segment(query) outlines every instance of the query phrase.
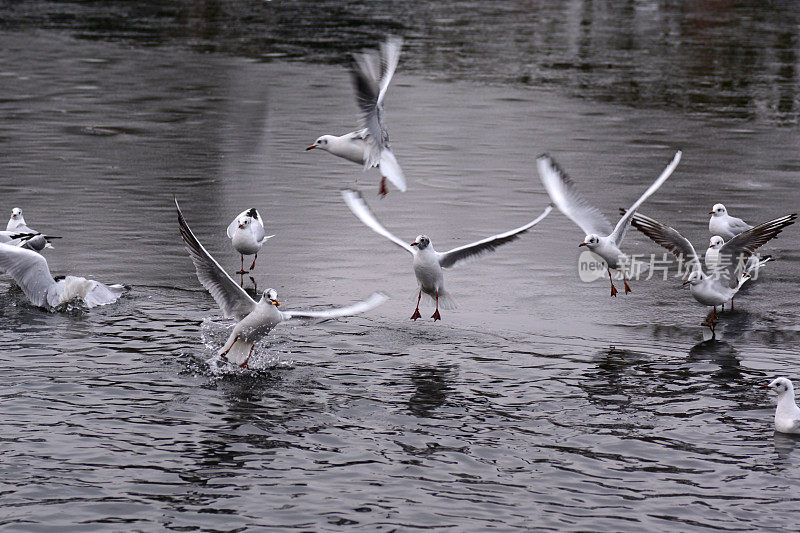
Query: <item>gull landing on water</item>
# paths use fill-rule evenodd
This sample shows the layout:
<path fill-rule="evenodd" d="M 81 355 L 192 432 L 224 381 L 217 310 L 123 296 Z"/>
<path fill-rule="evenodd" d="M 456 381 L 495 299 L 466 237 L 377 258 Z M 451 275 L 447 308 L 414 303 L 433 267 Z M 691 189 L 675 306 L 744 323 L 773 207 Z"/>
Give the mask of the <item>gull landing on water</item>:
<path fill-rule="evenodd" d="M 0 244 L 0 270 L 11 276 L 34 306 L 52 309 L 75 300 L 80 300 L 89 308 L 115 302 L 124 291 L 124 286 L 116 284 L 108 286 L 96 281 L 76 276 L 68 276 L 57 281 L 53 278 L 45 258 L 34 251 L 7 244 Z"/>
<path fill-rule="evenodd" d="M 195 268 L 198 279 L 218 304 L 226 318 L 235 318 L 238 322 L 219 354 L 228 361 L 246 369 L 254 348 L 255 342 L 270 332 L 278 324 L 286 320 L 301 319 L 321 321 L 364 313 L 387 301 L 387 297 L 380 293 L 374 293 L 366 300 L 347 307 L 318 311 L 278 311 L 277 291 L 268 288 L 257 303 L 224 270 L 199 242 L 187 224 L 175 199 L 181 235 Z"/>
<path fill-rule="evenodd" d="M 782 433 L 796 434 L 800 434 L 800 408 L 796 405 L 793 386 L 792 382 L 788 378 L 780 377 L 775 379 L 767 385 L 762 386 L 762 388 L 769 388 L 775 391 L 778 395 L 778 402 L 775 413 L 774 424 L 775 430 Z"/>
<path fill-rule="evenodd" d="M 227 229 L 227 234 L 230 239 L 235 250 L 240 253 L 241 259 L 241 270 L 235 273 L 242 275 L 250 273 L 244 270 L 244 255 L 255 255 L 250 270 L 254 269 L 258 254 L 261 249 L 268 239 L 274 237 L 274 235 L 266 236 L 260 215 L 255 208 L 251 208 L 240 213 L 229 225 Z"/>
<path fill-rule="evenodd" d="M 630 264 L 627 257 L 619 250 L 633 215 L 638 207 L 662 185 L 671 175 L 681 159 L 681 151 L 678 151 L 672 160 L 657 179 L 627 211 L 613 228 L 605 216 L 596 208 L 592 206 L 581 196 L 572 180 L 555 162 L 549 155 L 542 155 L 537 158 L 537 166 L 540 178 L 556 207 L 582 229 L 586 235 L 578 247 L 585 247 L 602 258 L 608 266 L 608 273 L 611 284 L 611 296 L 616 296 L 617 290 L 613 283 L 610 269 L 622 270 L 625 293 L 632 292 L 626 281 L 624 267 Z"/>
<path fill-rule="evenodd" d="M 632 218 L 631 224 L 655 242 L 672 253 L 688 267 L 690 273 L 684 285 L 690 284 L 691 294 L 700 303 L 714 308 L 710 316 L 702 325 L 709 327 L 714 336 L 717 317 L 716 307 L 730 301 L 749 277 L 746 273 L 740 276 L 737 272 L 737 264 L 748 260 L 758 248 L 775 237 L 785 228 L 795 222 L 797 214 L 780 217 L 750 229 L 727 241 L 719 250 L 720 257 L 738 258 L 720 266 L 712 277 L 704 273 L 699 259 L 692 244 L 676 230 L 653 219 L 637 213 Z"/>
<path fill-rule="evenodd" d="M 417 306 L 410 319 L 415 320 L 421 317 L 419 310 L 419 304 L 423 293 L 433 298 L 436 303 L 436 310 L 431 317 L 435 321 L 440 320 L 439 305 L 446 309 L 454 307 L 452 301 L 443 284 L 443 269 L 451 267 L 462 260 L 495 250 L 499 246 L 514 241 L 547 216 L 553 207 L 549 205 L 541 215 L 524 226 L 459 247 L 446 252 L 437 252 L 426 235 L 418 235 L 414 242 L 409 244 L 390 233 L 376 218 L 358 191 L 352 190 L 343 190 L 342 195 L 348 207 L 359 220 L 376 233 L 383 236 L 413 255 L 413 268 L 419 287 Z"/>
<path fill-rule="evenodd" d="M 729 215 L 725 206 L 720 203 L 716 203 L 708 214 L 712 215 L 709 221 L 709 230 L 712 234 L 721 236 L 724 239 L 730 239 L 743 232 L 752 228 L 753 226 L 746 223 L 741 219 Z"/>
<path fill-rule="evenodd" d="M 386 180 L 390 181 L 401 191 L 406 192 L 406 183 L 404 175 L 389 145 L 389 138 L 384 119 L 383 99 L 398 62 L 402 39 L 393 37 L 381 45 L 379 54 L 373 53 L 354 54 L 354 65 L 351 70 L 358 105 L 361 111 L 360 129 L 341 136 L 329 135 L 320 136 L 314 143 L 306 148 L 307 151 L 317 148 L 356 163 L 363 164 L 365 170 L 378 166 L 381 173 L 380 195 L 384 197 L 387 193 Z"/>
<path fill-rule="evenodd" d="M 11 244 L 39 252 L 46 248 L 52 248 L 50 241 L 61 237 L 45 235 L 27 226 L 20 208 L 13 208 L 10 219 L 7 225 L 6 231 L 0 231 L 0 243 Z"/>

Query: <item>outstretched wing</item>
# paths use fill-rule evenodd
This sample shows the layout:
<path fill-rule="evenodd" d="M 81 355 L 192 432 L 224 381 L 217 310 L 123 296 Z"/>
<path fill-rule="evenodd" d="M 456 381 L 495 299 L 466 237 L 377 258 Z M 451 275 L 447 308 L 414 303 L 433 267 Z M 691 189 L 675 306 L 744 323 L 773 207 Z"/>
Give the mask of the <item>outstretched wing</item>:
<path fill-rule="evenodd" d="M 388 298 L 385 294 L 377 292 L 371 295 L 368 299 L 349 306 L 319 311 L 291 311 L 281 312 L 282 320 L 301 319 L 316 319 L 321 321 L 364 313 L 384 303 Z"/>
<path fill-rule="evenodd" d="M 796 221 L 798 214 L 792 214 L 777 218 L 749 229 L 732 238 L 721 247 L 719 251 L 721 266 L 725 269 L 733 287 L 737 281 L 736 270 L 740 262 L 744 265 L 749 257 L 761 246 L 778 235 L 782 230 Z"/>
<path fill-rule="evenodd" d="M 680 161 L 682 152 L 678 151 L 672 160 L 656 180 L 645 192 L 627 211 L 619 220 L 611 236 L 616 245 L 619 246 L 624 238 L 626 232 L 632 217 L 643 202 L 659 189 L 662 184 L 669 178 Z"/>
<path fill-rule="evenodd" d="M 416 250 L 406 243 L 386 230 L 380 222 L 376 218 L 364 200 L 360 192 L 350 189 L 342 190 L 342 197 L 349 208 L 359 220 L 375 232 L 385 237 L 413 255 L 416 253 Z"/>
<path fill-rule="evenodd" d="M 33 251 L 9 244 L 0 244 L 0 271 L 3 271 L 13 278 L 29 300 L 36 306 L 43 307 L 48 306 L 47 296 L 48 290 L 56 283 L 51 274 L 46 260 L 43 256 Z"/>
<path fill-rule="evenodd" d="M 581 196 L 572 180 L 557 164 L 549 155 L 545 154 L 537 157 L 537 166 L 540 178 L 546 189 L 554 205 L 566 216 L 579 226 L 586 235 L 593 234 L 607 236 L 611 234 L 613 230 L 612 225 L 600 211 L 591 205 Z"/>
<path fill-rule="evenodd" d="M 494 251 L 497 247 L 515 240 L 546 217 L 552 209 L 553 205 L 548 205 L 541 215 L 527 224 L 518 228 L 486 238 L 476 242 L 456 248 L 446 252 L 438 254 L 439 264 L 444 268 L 449 268 L 461 260 L 478 256 L 484 253 Z"/>
<path fill-rule="evenodd" d="M 646 235 L 652 240 L 674 254 L 679 260 L 684 262 L 690 268 L 702 271 L 701 263 L 690 241 L 681 235 L 678 231 L 671 227 L 665 225 L 649 217 L 636 213 L 631 216 L 631 225 Z"/>
<path fill-rule="evenodd" d="M 239 321 L 252 311 L 256 303 L 224 270 L 199 242 L 189 227 L 182 213 L 176 198 L 175 201 L 181 235 L 195 267 L 198 279 L 218 304 L 226 318 L 235 318 Z"/>

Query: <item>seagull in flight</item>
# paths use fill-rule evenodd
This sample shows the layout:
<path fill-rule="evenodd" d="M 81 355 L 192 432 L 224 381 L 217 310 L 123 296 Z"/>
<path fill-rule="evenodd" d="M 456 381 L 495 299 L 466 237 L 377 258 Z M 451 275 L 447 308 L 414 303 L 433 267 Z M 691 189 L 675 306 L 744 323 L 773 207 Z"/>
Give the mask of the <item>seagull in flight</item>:
<path fill-rule="evenodd" d="M 37 252 L 17 246 L 0 243 L 0 270 L 11 276 L 32 304 L 38 307 L 53 309 L 77 299 L 82 301 L 88 308 L 113 303 L 124 293 L 124 286 L 118 284 L 108 285 L 81 277 L 67 276 L 57 281 L 52 276 L 46 259 Z"/>
<path fill-rule="evenodd" d="M 743 232 L 752 228 L 753 226 L 746 223 L 741 219 L 729 215 L 725 206 L 717 202 L 709 213 L 711 216 L 709 222 L 709 231 L 714 235 L 720 236 L 724 239 L 730 239 Z"/>
<path fill-rule="evenodd" d="M 710 318 L 702 324 L 708 326 L 714 335 L 714 326 L 717 319 L 716 308 L 731 299 L 748 279 L 749 275 L 737 275 L 737 263 L 744 263 L 761 246 L 778 235 L 782 230 L 796 221 L 797 213 L 783 216 L 754 227 L 736 236 L 725 243 L 719 250 L 720 256 L 739 259 L 729 261 L 724 265 L 720 265 L 714 275 L 708 275 L 704 272 L 698 256 L 690 241 L 684 237 L 676 230 L 649 217 L 637 213 L 632 216 L 631 224 L 655 242 L 672 253 L 687 266 L 690 273 L 683 285 L 690 284 L 691 295 L 700 303 L 714 308 Z"/>
<path fill-rule="evenodd" d="M 775 430 L 782 433 L 796 434 L 800 434 L 800 408 L 796 405 L 793 386 L 792 382 L 788 379 L 783 377 L 779 377 L 763 387 L 773 389 L 778 395 L 778 401 L 775 413 L 774 424 Z"/>
<path fill-rule="evenodd" d="M 241 254 L 241 270 L 235 273 L 242 275 L 250 272 L 244 270 L 244 255 L 255 255 L 250 270 L 254 269 L 258 254 L 262 247 L 268 239 L 274 237 L 274 235 L 266 235 L 260 215 L 255 208 L 251 208 L 242 212 L 231 222 L 227 228 L 227 234 L 230 239 L 235 250 Z"/>
<path fill-rule="evenodd" d="M 380 195 L 385 196 L 388 192 L 385 180 L 391 181 L 400 191 L 406 192 L 406 179 L 390 147 L 384 116 L 383 101 L 388 87 L 398 63 L 402 39 L 390 36 L 380 47 L 380 53 L 368 52 L 354 55 L 354 64 L 351 70 L 358 105 L 361 112 L 359 129 L 341 136 L 323 135 L 305 150 L 320 149 L 358 164 L 363 164 L 364 170 L 378 166 L 381 173 Z"/>
<path fill-rule="evenodd" d="M 622 216 L 614 227 L 598 209 L 592 206 L 581 196 L 572 180 L 556 163 L 551 157 L 545 154 L 537 158 L 537 166 L 540 178 L 556 207 L 584 231 L 585 236 L 579 247 L 585 246 L 592 252 L 598 255 L 606 262 L 611 288 L 611 296 L 616 296 L 618 291 L 614 285 L 611 274 L 611 268 L 622 271 L 625 293 L 631 292 L 625 276 L 625 268 L 631 266 L 629 260 L 619 248 L 630 224 L 631 218 L 644 201 L 657 191 L 662 184 L 669 178 L 680 161 L 682 152 L 678 151 L 672 160 L 658 178 Z"/>
<path fill-rule="evenodd" d="M 423 293 L 433 298 L 436 304 L 436 310 L 431 317 L 436 321 L 441 319 L 439 311 L 440 302 L 445 310 L 455 307 L 444 286 L 443 270 L 451 267 L 462 260 L 493 251 L 499 246 L 514 241 L 547 216 L 553 207 L 548 205 L 541 215 L 524 226 L 459 247 L 446 252 L 436 252 L 429 237 L 425 235 L 418 235 L 414 241 L 409 244 L 390 233 L 377 219 L 358 191 L 348 189 L 341 192 L 345 202 L 359 220 L 376 233 L 383 236 L 411 254 L 413 258 L 413 268 L 419 287 L 417 306 L 411 317 L 412 321 L 420 318 L 419 305 Z"/>
<path fill-rule="evenodd" d="M 245 290 L 234 281 L 200 243 L 189 227 L 175 198 L 181 235 L 195 268 L 198 279 L 218 304 L 226 318 L 232 318 L 238 321 L 227 341 L 219 351 L 219 356 L 242 368 L 247 368 L 255 343 L 281 322 L 297 319 L 322 321 L 364 313 L 387 301 L 387 297 L 381 293 L 374 293 L 366 300 L 350 306 L 320 311 L 280 311 L 276 291 L 270 288 L 264 291 L 257 302 L 247 294 Z"/>

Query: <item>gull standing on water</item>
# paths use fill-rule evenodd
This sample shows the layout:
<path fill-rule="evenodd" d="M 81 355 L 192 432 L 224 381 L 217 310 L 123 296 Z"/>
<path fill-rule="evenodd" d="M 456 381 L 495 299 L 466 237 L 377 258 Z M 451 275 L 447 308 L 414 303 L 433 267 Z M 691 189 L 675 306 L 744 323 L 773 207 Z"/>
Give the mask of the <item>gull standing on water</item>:
<path fill-rule="evenodd" d="M 363 164 L 365 170 L 378 166 L 381 173 L 380 195 L 387 195 L 386 180 L 390 181 L 401 191 L 406 191 L 406 183 L 404 175 L 389 145 L 389 138 L 384 117 L 383 100 L 399 59 L 402 38 L 390 37 L 380 47 L 380 53 L 368 52 L 354 55 L 354 65 L 351 70 L 358 105 L 361 111 L 360 129 L 341 136 L 323 135 L 305 150 L 318 148 L 353 162 Z"/>
<path fill-rule="evenodd" d="M 607 263 L 609 279 L 611 283 L 611 296 L 616 296 L 617 290 L 613 283 L 610 269 L 621 270 L 626 294 L 631 291 L 625 276 L 625 268 L 630 266 L 629 260 L 619 248 L 623 240 L 631 220 L 637 208 L 663 184 L 671 175 L 681 159 L 681 151 L 678 151 L 673 159 L 657 179 L 627 211 L 613 228 L 607 218 L 596 208 L 592 206 L 581 196 L 572 180 L 556 163 L 549 155 L 543 155 L 537 158 L 537 165 L 540 177 L 552 200 L 559 210 L 581 228 L 586 235 L 578 247 L 585 246 L 592 252 L 600 256 Z"/>
<path fill-rule="evenodd" d="M 714 235 L 718 235 L 725 239 L 730 239 L 739 234 L 752 228 L 753 226 L 746 223 L 741 219 L 728 215 L 726 208 L 723 204 L 717 202 L 709 213 L 711 216 L 709 222 L 709 231 Z"/>
<path fill-rule="evenodd" d="M 727 264 L 727 262 L 736 260 L 736 258 L 728 257 L 724 256 L 720 258 L 720 251 L 725 242 L 721 236 L 715 235 L 710 238 L 709 247 L 706 251 L 704 257 L 704 263 L 707 271 L 714 272 L 721 268 L 723 264 Z M 763 266 L 773 258 L 769 255 L 758 257 L 752 254 L 743 265 L 736 264 L 737 270 L 740 274 L 744 273 L 751 277 Z M 743 270 L 740 266 L 744 266 Z"/>
<path fill-rule="evenodd" d="M 274 235 L 266 235 L 260 215 L 255 208 L 251 208 L 240 213 L 229 225 L 227 229 L 227 234 L 230 239 L 235 250 L 240 253 L 241 259 L 241 270 L 235 273 L 242 275 L 250 272 L 244 270 L 244 255 L 255 255 L 250 270 L 254 269 L 258 254 L 262 247 L 268 239 L 274 237 Z"/>
<path fill-rule="evenodd" d="M 246 369 L 255 343 L 281 322 L 294 319 L 315 319 L 319 321 L 359 314 L 369 311 L 386 301 L 387 297 L 380 293 L 374 293 L 366 300 L 350 306 L 321 311 L 278 311 L 277 292 L 273 289 L 266 289 L 257 303 L 224 270 L 199 242 L 187 224 L 175 199 L 181 235 L 194 265 L 198 279 L 218 304 L 226 318 L 233 318 L 238 321 L 227 341 L 219 351 L 219 355 L 228 361 Z"/>
<path fill-rule="evenodd" d="M 748 275 L 737 275 L 736 269 L 738 262 L 745 262 L 761 246 L 776 236 L 786 227 L 794 223 L 797 218 L 797 214 L 786 215 L 754 227 L 727 241 L 719 250 L 720 256 L 734 258 L 718 268 L 714 275 L 708 275 L 704 273 L 699 259 L 692 244 L 676 230 L 653 219 L 637 213 L 632 218 L 631 224 L 646 235 L 652 240 L 672 253 L 687 266 L 690 273 L 683 285 L 690 284 L 691 294 L 700 303 L 714 308 L 710 318 L 701 325 L 709 326 L 713 335 L 716 318 L 716 307 L 730 301 L 749 277 Z"/>
<path fill-rule="evenodd" d="M 770 388 L 778 394 L 778 401 L 775 413 L 774 424 L 775 430 L 782 433 L 796 434 L 800 433 L 800 408 L 796 405 L 793 386 L 792 382 L 788 379 L 780 376 L 762 388 Z"/>
<path fill-rule="evenodd" d="M 432 317 L 435 321 L 440 320 L 439 306 L 440 302 L 445 310 L 455 307 L 443 284 L 443 269 L 451 267 L 462 260 L 495 250 L 499 246 L 514 241 L 547 216 L 553 207 L 549 205 L 540 216 L 525 225 L 501 234 L 495 235 L 470 244 L 455 248 L 447 252 L 436 252 L 429 237 L 425 235 L 418 235 L 413 243 L 409 244 L 390 233 L 376 218 L 358 191 L 352 190 L 343 190 L 342 195 L 348 207 L 359 220 L 375 232 L 390 240 L 413 256 L 413 269 L 419 285 L 417 306 L 410 319 L 415 320 L 421 317 L 419 310 L 420 299 L 423 293 L 435 299 L 436 309 Z"/>
<path fill-rule="evenodd" d="M 90 308 L 115 302 L 124 291 L 124 286 L 117 284 L 108 286 L 96 281 L 74 276 L 68 276 L 56 281 L 50 272 L 46 259 L 41 255 L 31 250 L 7 244 L 0 244 L 0 270 L 11 276 L 33 305 L 45 308 L 54 308 L 77 299 L 82 300 L 85 305 Z"/>

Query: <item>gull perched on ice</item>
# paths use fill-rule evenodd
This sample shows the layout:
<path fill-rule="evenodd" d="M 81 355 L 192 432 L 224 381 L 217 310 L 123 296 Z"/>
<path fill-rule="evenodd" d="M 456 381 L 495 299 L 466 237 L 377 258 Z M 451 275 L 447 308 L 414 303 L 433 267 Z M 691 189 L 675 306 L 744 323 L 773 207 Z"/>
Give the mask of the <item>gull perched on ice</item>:
<path fill-rule="evenodd" d="M 58 237 L 45 235 L 27 226 L 20 208 L 13 208 L 11 216 L 7 225 L 6 231 L 0 233 L 0 243 L 12 244 L 40 252 L 45 248 L 53 248 L 49 241 Z"/>
<path fill-rule="evenodd" d="M 796 434 L 800 433 L 800 408 L 796 405 L 793 386 L 792 382 L 788 379 L 780 376 L 762 388 L 772 388 L 778 395 L 778 401 L 775 413 L 774 424 L 775 430 L 782 433 Z"/>
<path fill-rule="evenodd" d="M 709 222 L 709 231 L 714 235 L 718 235 L 725 239 L 730 239 L 739 234 L 752 228 L 753 226 L 746 223 L 741 219 L 728 215 L 726 208 L 723 204 L 717 202 L 709 213 L 711 216 Z"/>
<path fill-rule="evenodd" d="M 549 155 L 543 155 L 537 158 L 537 165 L 540 177 L 552 200 L 559 210 L 581 228 L 587 234 L 578 246 L 585 246 L 592 252 L 600 256 L 607 263 L 609 279 L 611 283 L 611 296 L 616 296 L 617 290 L 613 283 L 610 269 L 621 270 L 626 294 L 631 291 L 625 276 L 625 268 L 632 264 L 619 248 L 622 243 L 631 219 L 637 208 L 663 184 L 671 175 L 681 159 L 681 151 L 678 151 L 673 159 L 657 179 L 627 211 L 613 228 L 605 216 L 596 208 L 592 206 L 581 196 L 572 180 L 556 163 Z"/>
<path fill-rule="evenodd" d="M 233 364 L 246 368 L 253 351 L 255 342 L 267 334 L 278 324 L 284 321 L 295 319 L 308 319 L 320 321 L 364 313 L 376 307 L 386 301 L 387 297 L 380 293 L 374 293 L 366 300 L 347 307 L 318 311 L 278 311 L 277 292 L 273 289 L 264 290 L 258 303 L 252 299 L 224 270 L 199 242 L 185 221 L 176 198 L 175 203 L 177 209 L 180 232 L 195 268 L 198 279 L 218 304 L 226 318 L 235 318 L 238 322 L 230 336 L 218 354 Z"/>
<path fill-rule="evenodd" d="M 408 252 L 413 256 L 413 268 L 419 287 L 417 306 L 410 319 L 416 320 L 421 317 L 419 310 L 420 299 L 423 293 L 435 299 L 436 309 L 431 318 L 440 321 L 439 304 L 446 310 L 454 307 L 452 301 L 444 287 L 443 278 L 443 269 L 449 268 L 462 260 L 495 250 L 499 246 L 514 241 L 547 216 L 553 207 L 549 205 L 541 215 L 524 226 L 465 245 L 453 249 L 447 252 L 436 252 L 429 237 L 425 235 L 418 235 L 413 243 L 409 244 L 390 233 L 376 218 L 358 191 L 344 190 L 341 194 L 349 208 L 358 219 L 375 232 L 385 237 Z"/>
<path fill-rule="evenodd" d="M 250 272 L 244 270 L 244 255 L 255 255 L 250 270 L 254 269 L 258 253 L 269 238 L 275 237 L 272 235 L 266 236 L 261 218 L 255 207 L 241 212 L 229 225 L 227 229 L 227 235 L 232 241 L 233 247 L 241 256 L 241 270 L 235 273 L 242 275 Z"/>
<path fill-rule="evenodd" d="M 637 213 L 632 218 L 631 224 L 646 235 L 652 240 L 672 253 L 687 266 L 690 273 L 683 285 L 690 284 L 691 294 L 700 303 L 707 306 L 713 306 L 714 310 L 709 320 L 703 323 L 714 332 L 714 322 L 716 318 L 716 307 L 728 302 L 734 296 L 749 277 L 748 275 L 737 275 L 736 267 L 739 262 L 745 262 L 761 246 L 776 236 L 786 227 L 794 223 L 797 218 L 796 214 L 786 215 L 754 227 L 729 240 L 719 249 L 720 257 L 736 258 L 719 267 L 713 276 L 704 273 L 699 259 L 692 244 L 676 230 L 653 219 Z"/>
<path fill-rule="evenodd" d="M 90 308 L 115 302 L 124 291 L 124 286 L 116 284 L 108 286 L 96 281 L 81 277 L 69 276 L 56 281 L 51 274 L 46 259 L 36 252 L 16 246 L 0 243 L 0 270 L 11 276 L 32 304 L 39 307 L 54 308 L 77 299 L 82 300 L 85 305 Z"/>
<path fill-rule="evenodd" d="M 381 44 L 380 53 L 368 52 L 354 55 L 354 65 L 351 70 L 358 105 L 361 111 L 360 129 L 341 136 L 329 135 L 321 136 L 305 150 L 318 148 L 353 162 L 363 164 L 365 170 L 378 166 L 381 173 L 380 195 L 387 195 L 386 180 L 390 181 L 401 191 L 406 191 L 406 182 L 402 171 L 389 145 L 389 139 L 384 117 L 383 100 L 399 59 L 402 38 L 391 37 Z"/>

